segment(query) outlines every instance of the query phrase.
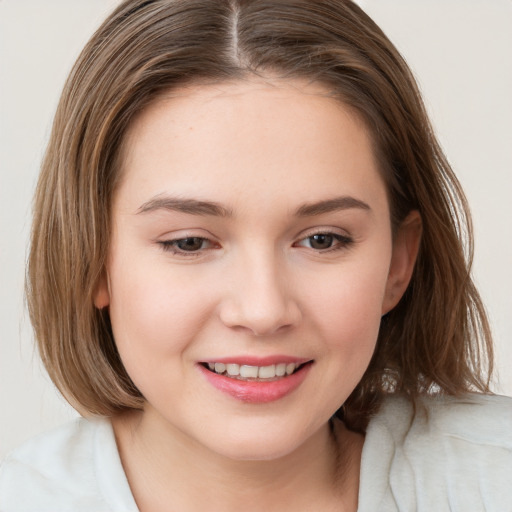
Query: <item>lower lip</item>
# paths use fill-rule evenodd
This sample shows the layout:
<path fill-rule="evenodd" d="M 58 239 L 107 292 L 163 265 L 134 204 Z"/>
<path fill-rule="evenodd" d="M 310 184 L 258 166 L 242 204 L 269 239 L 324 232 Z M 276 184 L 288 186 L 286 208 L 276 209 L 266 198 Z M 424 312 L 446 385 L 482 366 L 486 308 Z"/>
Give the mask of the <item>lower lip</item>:
<path fill-rule="evenodd" d="M 199 363 L 198 367 L 205 377 L 214 387 L 223 392 L 240 401 L 248 403 L 269 403 L 281 399 L 294 391 L 305 379 L 312 365 L 311 363 L 305 365 L 293 374 L 274 381 L 246 381 L 232 378 L 217 374 L 207 369 Z"/>

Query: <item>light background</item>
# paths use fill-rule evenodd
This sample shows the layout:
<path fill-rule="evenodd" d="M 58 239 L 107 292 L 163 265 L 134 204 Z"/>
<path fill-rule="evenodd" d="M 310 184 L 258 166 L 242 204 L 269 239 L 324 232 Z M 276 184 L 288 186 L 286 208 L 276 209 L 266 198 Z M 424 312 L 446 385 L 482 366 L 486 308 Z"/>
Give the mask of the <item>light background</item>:
<path fill-rule="evenodd" d="M 496 392 L 512 395 L 512 341 L 512 92 L 512 0 L 360 0 L 361 4 L 383 29 L 407 59 L 418 79 L 440 140 L 466 191 L 474 216 L 476 243 L 474 274 L 490 314 L 496 340 L 499 377 L 494 386 Z M 41 159 L 62 85 L 82 46 L 117 1 L 112 0 L 0 0 L 0 458 L 9 450 L 31 436 L 77 415 L 57 394 L 34 353 L 32 336 L 24 306 L 23 282 L 30 224 L 30 203 Z"/>

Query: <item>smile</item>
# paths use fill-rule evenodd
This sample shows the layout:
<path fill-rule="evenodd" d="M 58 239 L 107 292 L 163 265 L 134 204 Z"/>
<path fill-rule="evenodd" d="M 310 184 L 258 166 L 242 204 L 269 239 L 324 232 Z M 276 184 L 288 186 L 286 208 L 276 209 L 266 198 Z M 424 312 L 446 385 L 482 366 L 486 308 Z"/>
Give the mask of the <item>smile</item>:
<path fill-rule="evenodd" d="M 202 362 L 197 365 L 202 374 L 210 384 L 219 391 L 241 402 L 256 404 L 268 403 L 281 399 L 290 394 L 299 387 L 306 378 L 315 361 L 312 360 L 284 358 L 288 361 L 275 361 L 271 365 L 269 360 L 263 361 L 248 360 L 242 361 L 231 360 Z"/>
<path fill-rule="evenodd" d="M 209 362 L 207 366 L 209 370 L 214 372 L 217 374 L 240 380 L 269 380 L 291 375 L 302 365 L 299 363 L 282 363 L 265 366 L 239 365 L 241 364 L 232 363 L 228 364 L 216 362 L 215 363 Z"/>

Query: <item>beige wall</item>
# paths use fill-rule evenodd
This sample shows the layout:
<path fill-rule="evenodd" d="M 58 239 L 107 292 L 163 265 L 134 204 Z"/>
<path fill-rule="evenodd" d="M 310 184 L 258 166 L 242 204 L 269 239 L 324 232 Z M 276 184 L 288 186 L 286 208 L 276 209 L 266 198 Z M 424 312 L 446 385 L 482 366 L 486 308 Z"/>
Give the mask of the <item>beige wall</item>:
<path fill-rule="evenodd" d="M 509 368 L 512 357 L 512 152 L 512 3 L 508 0 L 360 0 L 362 4 L 403 52 L 418 77 L 441 141 L 467 192 L 475 217 L 476 239 L 475 275 L 490 312 L 496 337 L 501 383 L 495 390 L 512 395 L 512 373 Z M 30 328 L 24 312 L 22 286 L 30 217 L 30 200 L 53 113 L 64 79 L 75 57 L 93 30 L 116 2 L 111 0 L 0 0 L 0 456 L 27 437 L 64 421 L 75 414 L 57 395 L 33 353 Z"/>

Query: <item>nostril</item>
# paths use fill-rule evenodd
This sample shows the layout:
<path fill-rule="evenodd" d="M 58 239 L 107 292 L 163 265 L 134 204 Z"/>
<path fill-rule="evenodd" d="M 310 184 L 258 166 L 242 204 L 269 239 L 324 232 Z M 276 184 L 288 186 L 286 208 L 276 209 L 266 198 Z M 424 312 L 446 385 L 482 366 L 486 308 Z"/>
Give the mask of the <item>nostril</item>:
<path fill-rule="evenodd" d="M 288 329 L 298 324 L 302 316 L 300 309 L 293 295 L 284 283 L 284 278 L 275 275 L 267 268 L 262 270 L 259 264 L 261 271 L 257 273 L 254 268 L 242 279 L 231 281 L 227 289 L 227 294 L 219 305 L 219 315 L 222 322 L 227 326 L 233 329 L 250 331 L 252 335 L 259 337 L 275 333 L 284 329 Z"/>

